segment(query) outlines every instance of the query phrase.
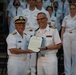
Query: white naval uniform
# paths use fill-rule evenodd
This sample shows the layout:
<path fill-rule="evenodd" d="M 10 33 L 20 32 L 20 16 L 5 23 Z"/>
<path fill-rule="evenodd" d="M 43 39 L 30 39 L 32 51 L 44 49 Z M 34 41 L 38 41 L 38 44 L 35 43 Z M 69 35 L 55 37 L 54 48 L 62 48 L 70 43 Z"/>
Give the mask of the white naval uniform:
<path fill-rule="evenodd" d="M 46 10 L 47 5 L 48 7 L 49 1 L 50 0 L 45 1 L 43 0 L 43 5 L 42 5 Z"/>
<path fill-rule="evenodd" d="M 10 11 L 11 7 L 13 7 L 13 1 L 15 0 L 11 0 L 8 5 L 7 10 L 8 11 Z M 25 7 L 26 9 L 27 2 L 25 0 L 24 3 L 20 0 L 21 7 L 24 9 Z"/>
<path fill-rule="evenodd" d="M 53 4 L 54 2 L 49 1 L 48 6 L 52 6 L 53 8 Z"/>
<path fill-rule="evenodd" d="M 28 64 L 29 66 L 28 61 L 27 54 L 23 54 L 25 53 L 21 54 L 12 54 L 9 50 L 9 49 L 14 48 L 23 49 L 21 50 L 26 50 L 29 42 L 29 37 L 28 39 L 27 34 L 26 36 L 24 32 L 23 37 L 24 38 L 21 37 L 19 33 L 15 30 L 15 32 L 11 34 L 9 34 L 6 40 L 7 41 L 8 49 L 7 51 L 9 56 L 8 61 L 8 66 L 7 64 L 8 71 L 8 75 L 27 75 L 28 69 Z"/>
<path fill-rule="evenodd" d="M 37 19 L 38 10 L 36 8 L 32 11 L 28 8 L 26 9 L 24 9 L 23 12 L 23 16 L 27 17 L 28 21 L 27 19 L 26 25 L 25 32 L 30 35 L 34 35 L 34 32 L 39 26 L 36 19 Z"/>
<path fill-rule="evenodd" d="M 15 25 L 13 19 L 15 16 L 23 14 L 22 13 L 23 8 L 19 7 L 18 6 L 17 13 L 16 15 L 16 8 L 13 6 L 10 10 L 8 16 L 9 18 L 10 16 L 10 22 L 9 29 L 9 33 L 13 32 L 15 29 Z"/>
<path fill-rule="evenodd" d="M 55 15 L 55 11 L 53 9 L 53 14 L 57 19 L 57 28 L 59 32 L 61 28 L 61 26 L 60 21 L 62 16 L 62 12 L 58 7 L 58 10 L 56 12 L 56 17 Z"/>
<path fill-rule="evenodd" d="M 28 19 L 26 23 L 25 34 L 26 32 L 29 36 L 34 35 L 35 31 L 39 26 L 36 19 L 37 19 L 37 15 L 38 11 L 36 8 L 32 11 L 30 10 L 29 9 L 28 7 L 27 9 L 23 10 L 23 14 L 26 18 L 27 16 L 27 20 Z M 36 71 L 36 53 L 33 53 L 29 55 L 28 53 L 29 57 L 29 61 L 31 73 L 31 75 L 35 75 Z"/>
<path fill-rule="evenodd" d="M 65 16 L 69 15 L 70 12 L 69 7 L 69 3 L 70 2 L 66 1 L 64 3 L 60 1 L 59 4 L 61 8 L 60 10 L 62 11 L 62 20 Z M 64 4 L 64 5 L 63 6 L 63 4 Z M 66 8 L 67 8 L 67 9 L 66 10 Z"/>
<path fill-rule="evenodd" d="M 53 5 L 54 2 L 58 2 L 58 9 L 59 9 L 63 8 L 60 6 L 60 1 L 58 1 L 54 0 L 53 2 L 49 1 L 48 6 L 50 6 L 54 7 L 54 3 Z"/>
<path fill-rule="evenodd" d="M 65 17 L 62 24 L 62 27 L 65 27 L 65 31 L 63 35 L 63 43 L 64 57 L 64 63 L 65 71 L 65 75 L 76 75 L 76 14 L 73 18 L 69 15 Z"/>
<path fill-rule="evenodd" d="M 55 16 L 51 16 L 50 19 L 51 24 L 49 25 L 57 27 L 57 18 Z"/>
<path fill-rule="evenodd" d="M 58 72 L 57 67 L 57 59 L 56 54 L 58 50 L 56 49 L 54 50 L 45 50 L 40 52 L 41 55 L 38 59 L 37 67 L 37 71 L 38 75 L 58 75 L 57 70 Z M 61 42 L 57 29 L 51 28 L 50 29 L 48 25 L 46 28 L 42 30 L 43 29 L 39 29 L 36 34 L 36 36 L 43 37 L 45 38 L 45 46 L 49 46 L 48 45 L 52 46 L 52 45 L 61 43 Z"/>

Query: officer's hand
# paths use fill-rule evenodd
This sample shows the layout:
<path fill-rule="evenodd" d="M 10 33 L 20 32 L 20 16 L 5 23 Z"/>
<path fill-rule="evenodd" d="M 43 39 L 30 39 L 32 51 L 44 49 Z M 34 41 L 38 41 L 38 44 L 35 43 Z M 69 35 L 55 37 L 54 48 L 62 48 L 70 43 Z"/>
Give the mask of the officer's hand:
<path fill-rule="evenodd" d="M 36 53 L 32 50 L 28 49 L 27 52 L 28 53 Z"/>
<path fill-rule="evenodd" d="M 39 48 L 41 50 L 45 50 L 47 48 L 44 46 Z"/>

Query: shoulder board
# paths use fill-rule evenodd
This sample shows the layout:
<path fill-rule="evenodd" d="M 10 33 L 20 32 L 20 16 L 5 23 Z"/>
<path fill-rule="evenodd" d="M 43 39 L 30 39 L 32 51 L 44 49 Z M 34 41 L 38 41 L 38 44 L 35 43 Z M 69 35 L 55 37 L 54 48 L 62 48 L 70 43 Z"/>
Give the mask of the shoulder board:
<path fill-rule="evenodd" d="M 28 35 L 26 33 L 23 34 Z"/>
<path fill-rule="evenodd" d="M 34 31 L 38 31 L 40 29 L 38 28 Z"/>
<path fill-rule="evenodd" d="M 14 35 L 18 32 L 13 32 L 10 34 Z"/>
<path fill-rule="evenodd" d="M 49 28 L 57 29 L 56 28 L 56 26 L 49 26 Z"/>

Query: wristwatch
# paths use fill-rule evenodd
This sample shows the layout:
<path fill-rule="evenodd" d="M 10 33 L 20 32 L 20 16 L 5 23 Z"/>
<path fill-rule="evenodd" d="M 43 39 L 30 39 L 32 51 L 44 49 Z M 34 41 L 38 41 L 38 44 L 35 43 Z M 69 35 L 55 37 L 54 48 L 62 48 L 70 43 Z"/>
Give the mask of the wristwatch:
<path fill-rule="evenodd" d="M 49 47 L 45 46 L 45 50 L 49 49 L 47 48 Z"/>

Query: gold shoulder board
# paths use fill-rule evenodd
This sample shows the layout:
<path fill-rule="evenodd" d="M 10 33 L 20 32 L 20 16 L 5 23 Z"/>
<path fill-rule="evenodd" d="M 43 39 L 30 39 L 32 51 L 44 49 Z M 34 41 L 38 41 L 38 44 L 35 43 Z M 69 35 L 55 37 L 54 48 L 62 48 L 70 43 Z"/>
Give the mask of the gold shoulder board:
<path fill-rule="evenodd" d="M 13 32 L 10 34 L 14 35 L 18 32 Z"/>
<path fill-rule="evenodd" d="M 56 26 L 48 26 L 51 28 L 56 29 Z"/>
<path fill-rule="evenodd" d="M 26 33 L 23 34 L 28 35 Z"/>
<path fill-rule="evenodd" d="M 40 29 L 38 28 L 34 31 L 38 31 Z"/>

